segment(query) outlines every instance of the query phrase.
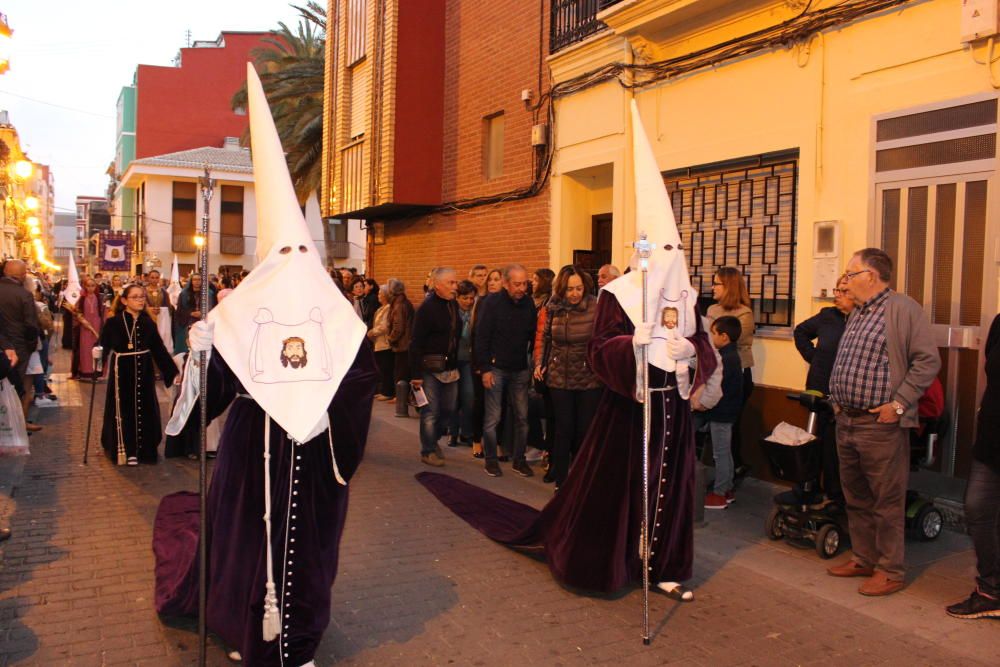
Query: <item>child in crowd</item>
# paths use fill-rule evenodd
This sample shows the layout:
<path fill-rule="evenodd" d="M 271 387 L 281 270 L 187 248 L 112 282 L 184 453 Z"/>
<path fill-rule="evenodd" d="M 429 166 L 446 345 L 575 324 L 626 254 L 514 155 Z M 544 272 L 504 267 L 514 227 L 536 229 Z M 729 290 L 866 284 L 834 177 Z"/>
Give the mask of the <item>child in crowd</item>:
<path fill-rule="evenodd" d="M 734 424 L 739 416 L 743 402 L 742 368 L 736 342 L 740 337 L 742 330 L 739 320 L 733 316 L 721 316 L 713 322 L 710 330 L 712 343 L 721 355 L 723 369 L 722 384 L 722 397 L 712 409 L 694 413 L 696 430 L 709 430 L 711 438 L 715 465 L 715 476 L 713 492 L 706 494 L 705 509 L 726 509 L 734 500 L 733 486 L 734 470 L 731 446 Z"/>

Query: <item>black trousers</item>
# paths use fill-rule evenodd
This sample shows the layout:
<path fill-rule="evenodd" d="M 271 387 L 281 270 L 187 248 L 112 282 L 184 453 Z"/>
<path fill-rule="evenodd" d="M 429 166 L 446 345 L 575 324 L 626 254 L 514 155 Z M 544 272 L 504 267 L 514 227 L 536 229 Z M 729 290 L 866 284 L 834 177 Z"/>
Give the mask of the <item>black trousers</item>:
<path fill-rule="evenodd" d="M 1000 475 L 994 469 L 978 460 L 973 460 L 968 481 L 965 498 L 965 516 L 969 533 L 972 538 L 977 561 L 977 582 L 980 592 L 993 597 L 1000 597 Z"/>
<path fill-rule="evenodd" d="M 589 428 L 603 391 L 602 389 L 578 390 L 570 390 L 549 388 L 549 393 L 552 399 L 554 418 L 554 428 L 552 449 L 550 455 L 550 472 L 556 483 L 560 484 L 566 479 L 572 458 L 577 452 Z"/>
<path fill-rule="evenodd" d="M 379 383 L 377 389 L 377 393 L 383 396 L 394 396 L 395 392 L 395 363 L 394 354 L 391 349 L 388 349 L 375 352 L 375 358 L 379 373 Z"/>
<path fill-rule="evenodd" d="M 403 379 L 408 382 L 411 380 L 411 376 L 408 351 L 393 352 L 394 360 L 394 382 L 398 382 Z"/>
<path fill-rule="evenodd" d="M 731 443 L 731 447 L 734 469 L 737 469 L 745 465 L 741 453 L 741 428 L 742 413 L 754 388 L 751 369 L 750 367 L 743 369 L 743 394 L 742 399 L 743 403 L 740 416 L 733 425 L 733 435 Z"/>

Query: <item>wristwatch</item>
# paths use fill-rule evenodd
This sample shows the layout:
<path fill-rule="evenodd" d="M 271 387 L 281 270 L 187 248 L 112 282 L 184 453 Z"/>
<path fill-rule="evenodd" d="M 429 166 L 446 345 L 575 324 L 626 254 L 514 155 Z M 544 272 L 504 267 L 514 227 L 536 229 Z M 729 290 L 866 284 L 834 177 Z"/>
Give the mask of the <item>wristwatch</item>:
<path fill-rule="evenodd" d="M 893 400 L 892 405 L 897 415 L 901 416 L 905 413 L 905 408 L 900 402 Z"/>

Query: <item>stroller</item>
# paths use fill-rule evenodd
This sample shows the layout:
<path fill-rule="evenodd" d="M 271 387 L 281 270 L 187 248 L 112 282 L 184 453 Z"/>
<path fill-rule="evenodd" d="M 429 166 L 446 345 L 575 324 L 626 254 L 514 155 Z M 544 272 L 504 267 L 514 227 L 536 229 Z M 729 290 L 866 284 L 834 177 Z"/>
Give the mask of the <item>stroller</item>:
<path fill-rule="evenodd" d="M 808 505 L 805 500 L 797 504 L 787 503 L 789 493 L 775 495 L 775 504 L 765 521 L 765 533 L 772 541 L 787 538 L 794 544 L 813 546 L 820 557 L 826 559 L 834 557 L 849 540 L 848 522 L 844 505 L 829 500 Z M 763 439 L 760 443 L 775 476 L 781 480 L 807 485 L 818 478 L 822 463 L 822 444 L 818 436 L 803 445 L 791 446 Z M 906 496 L 906 529 L 909 536 L 925 541 L 937 539 L 943 527 L 943 517 L 932 501 L 909 489 Z M 806 431 L 815 437 L 819 411 L 832 409 L 829 403 L 820 392 L 808 391 L 789 395 L 789 399 L 798 402 L 809 411 Z M 934 441 L 940 432 L 939 423 L 926 431 L 932 453 Z"/>

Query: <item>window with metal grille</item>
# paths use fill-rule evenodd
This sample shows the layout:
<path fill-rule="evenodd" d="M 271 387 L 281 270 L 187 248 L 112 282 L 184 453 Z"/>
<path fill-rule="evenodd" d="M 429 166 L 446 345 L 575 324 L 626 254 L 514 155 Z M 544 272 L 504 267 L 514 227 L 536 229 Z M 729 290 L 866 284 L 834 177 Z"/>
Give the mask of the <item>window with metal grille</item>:
<path fill-rule="evenodd" d="M 347 66 L 353 65 L 365 57 L 366 53 L 366 0 L 348 0 L 347 15 Z"/>
<path fill-rule="evenodd" d="M 757 325 L 767 327 L 792 327 L 794 311 L 794 283 L 797 212 L 797 171 L 798 149 L 667 172 L 664 176 L 687 257 L 692 284 L 703 303 L 711 303 L 711 278 L 721 266 L 738 267 L 746 280 Z"/>

